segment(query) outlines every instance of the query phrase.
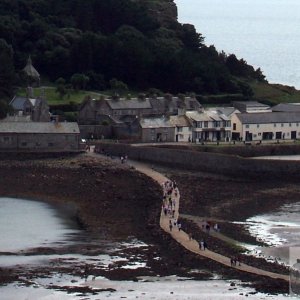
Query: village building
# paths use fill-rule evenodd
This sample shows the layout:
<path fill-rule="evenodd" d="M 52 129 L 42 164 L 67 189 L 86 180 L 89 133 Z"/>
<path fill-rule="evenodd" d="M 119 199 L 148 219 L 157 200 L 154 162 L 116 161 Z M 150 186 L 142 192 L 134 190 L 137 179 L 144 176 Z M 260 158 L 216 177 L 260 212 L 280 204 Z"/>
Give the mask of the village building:
<path fill-rule="evenodd" d="M 192 124 L 192 142 L 217 141 L 231 141 L 231 122 L 229 117 L 222 113 L 218 111 L 210 110 L 200 112 L 196 111 L 186 112 L 186 115 L 190 120 Z"/>
<path fill-rule="evenodd" d="M 13 112 L 7 117 L 0 121 L 0 151 L 5 152 L 75 152 L 80 151 L 80 131 L 77 123 L 73 122 L 59 122 L 57 115 L 52 122 L 48 104 L 46 102 L 43 88 L 39 97 L 34 97 L 32 87 L 27 87 L 27 96 L 15 96 L 10 102 Z M 32 65 L 31 59 L 29 58 L 26 66 L 23 70 L 27 77 L 29 83 L 40 83 L 40 75 Z"/>
<path fill-rule="evenodd" d="M 104 98 L 96 100 L 95 99 L 87 98 L 82 104 L 79 109 L 78 120 L 79 124 L 99 124 L 99 121 L 103 115 L 111 116 L 120 120 L 126 116 L 140 117 L 145 116 L 174 115 L 178 114 L 178 109 L 183 108 L 187 110 L 200 110 L 203 108 L 196 99 L 192 97 L 187 97 L 181 98 L 168 95 L 165 97 L 135 98 L 127 99 L 123 98 L 117 99 Z"/>
<path fill-rule="evenodd" d="M 272 112 L 272 110 L 270 106 L 256 101 L 233 101 L 232 103 L 233 107 L 237 109 L 242 113 L 265 113 Z"/>
<path fill-rule="evenodd" d="M 89 97 L 85 99 L 79 109 L 78 120 L 83 139 L 84 138 L 89 138 L 92 136 L 96 138 L 106 137 L 104 138 L 131 139 L 138 140 L 140 133 L 139 119 L 147 117 L 153 117 L 158 119 L 164 116 L 167 118 L 168 116 L 177 115 L 179 111 L 194 110 L 202 111 L 202 107 L 195 97 L 174 97 L 168 94 L 164 97 L 151 97 L 147 98 L 143 96 L 136 98 L 127 99 L 123 98 L 103 98 L 96 100 Z M 179 131 L 176 138 L 186 140 L 186 133 L 183 138 L 181 133 Z"/>
<path fill-rule="evenodd" d="M 141 130 L 140 138 L 141 142 L 147 143 L 148 142 L 174 142 L 175 138 L 175 126 L 170 123 L 170 119 L 166 117 L 162 116 L 160 117 L 147 117 L 143 118 L 139 121 Z"/>
<path fill-rule="evenodd" d="M 171 116 L 169 117 L 170 121 L 170 124 L 174 126 L 174 130 L 175 142 L 191 142 L 192 140 L 192 124 L 188 117 L 184 115 L 177 115 L 175 116 Z"/>
<path fill-rule="evenodd" d="M 11 100 L 10 105 L 14 111 L 14 115 L 17 116 L 25 116 L 29 117 L 31 121 L 38 122 L 45 122 L 50 121 L 50 116 L 49 107 L 46 100 L 42 98 L 32 98 L 20 96 L 16 96 Z"/>
<path fill-rule="evenodd" d="M 252 141 L 279 140 L 294 140 L 300 138 L 300 112 L 272 112 L 268 113 L 238 113 L 232 116 L 232 140 Z"/>
<path fill-rule="evenodd" d="M 30 152 L 75 152 L 80 150 L 80 134 L 78 124 L 73 122 L 72 123 L 64 122 L 23 122 L 19 121 L 15 122 L 11 121 L 0 121 L 0 151 L 7 151 Z"/>

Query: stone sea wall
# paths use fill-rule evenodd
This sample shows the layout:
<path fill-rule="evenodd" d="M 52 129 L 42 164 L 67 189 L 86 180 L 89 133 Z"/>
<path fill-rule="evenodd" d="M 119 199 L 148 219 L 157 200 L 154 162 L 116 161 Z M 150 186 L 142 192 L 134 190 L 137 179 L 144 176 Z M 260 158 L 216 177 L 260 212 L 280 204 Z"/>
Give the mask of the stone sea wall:
<path fill-rule="evenodd" d="M 225 175 L 246 176 L 255 177 L 268 176 L 271 180 L 273 176 L 277 178 L 287 175 L 300 178 L 300 161 L 286 161 L 260 160 L 232 155 L 216 153 L 202 152 L 189 150 L 162 148 L 147 146 L 132 146 L 127 144 L 115 143 L 99 143 L 96 147 L 96 152 L 103 153 L 107 153 L 116 156 L 128 155 L 131 159 L 144 161 L 156 164 L 160 164 L 173 167 L 206 172 L 216 173 Z"/>

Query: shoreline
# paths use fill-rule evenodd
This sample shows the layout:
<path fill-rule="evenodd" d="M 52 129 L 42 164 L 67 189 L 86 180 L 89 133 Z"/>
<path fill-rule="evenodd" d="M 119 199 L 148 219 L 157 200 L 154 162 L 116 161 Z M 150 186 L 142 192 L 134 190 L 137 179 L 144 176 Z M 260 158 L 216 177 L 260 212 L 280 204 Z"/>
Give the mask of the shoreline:
<path fill-rule="evenodd" d="M 56 205 L 71 203 L 77 207 L 77 217 L 88 231 L 94 233 L 100 233 L 105 238 L 114 235 L 120 239 L 125 239 L 132 234 L 150 245 L 147 251 L 147 265 L 151 268 L 150 272 L 144 269 L 127 272 L 116 270 L 109 272 L 100 271 L 95 269 L 91 270 L 91 275 L 104 275 L 108 278 L 122 280 L 133 278 L 141 274 L 158 274 L 163 277 L 172 274 L 191 277 L 190 270 L 198 266 L 203 272 L 192 276 L 196 280 L 210 280 L 217 274 L 225 279 L 237 279 L 247 282 L 252 282 L 246 284 L 254 287 L 259 291 L 274 293 L 288 293 L 288 287 L 280 280 L 274 280 L 243 273 L 203 258 L 199 258 L 182 248 L 159 228 L 159 216 L 161 208 L 161 188 L 152 180 L 143 175 L 136 172 L 126 165 L 122 165 L 115 161 L 99 158 L 95 159 L 84 155 L 76 158 L 57 160 L 48 160 L 24 162 L 0 162 L 2 177 L 6 177 L 0 184 L 0 194 L 4 196 L 16 196 L 34 199 L 43 199 Z M 0 282 L 5 283 L 4 269 L 0 270 Z M 15 281 L 18 274 L 13 274 L 6 281 Z M 9 187 L 13 185 L 17 187 L 12 194 Z M 162 258 L 157 262 L 153 253 Z M 100 199 L 95 204 L 95 194 Z M 33 187 L 32 191 L 28 193 L 28 186 Z M 36 178 L 40 178 L 39 182 L 32 183 Z M 181 194 L 182 190 L 180 185 L 177 181 Z M 44 196 L 47 190 L 47 197 Z M 135 207 L 134 212 L 131 207 Z M 118 223 L 114 222 L 118 218 Z"/>

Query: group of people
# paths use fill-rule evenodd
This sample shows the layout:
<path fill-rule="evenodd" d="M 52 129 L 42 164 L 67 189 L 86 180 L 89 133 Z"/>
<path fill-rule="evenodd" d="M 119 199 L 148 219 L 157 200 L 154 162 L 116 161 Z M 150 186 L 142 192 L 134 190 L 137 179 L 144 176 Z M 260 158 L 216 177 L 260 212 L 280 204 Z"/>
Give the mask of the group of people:
<path fill-rule="evenodd" d="M 121 157 L 120 155 L 120 160 L 122 164 L 126 163 L 128 158 L 128 156 L 126 155 L 122 155 Z"/>
<path fill-rule="evenodd" d="M 176 211 L 176 206 L 177 202 L 176 200 L 178 196 L 178 190 L 176 182 L 174 181 L 167 180 L 162 184 L 163 192 L 163 201 L 162 208 L 164 215 L 169 217 L 169 228 L 170 232 L 176 226 L 179 231 L 182 229 L 182 225 L 180 220 L 177 220 L 175 213 Z"/>
<path fill-rule="evenodd" d="M 231 267 L 236 266 L 241 266 L 241 263 L 239 258 L 235 256 L 236 257 L 231 257 L 230 260 Z"/>
<path fill-rule="evenodd" d="M 209 221 L 207 221 L 202 224 L 202 229 L 208 234 L 209 234 L 211 229 L 213 228 L 216 232 L 220 232 L 220 228 L 221 229 L 219 224 L 217 223 L 216 222 L 213 226 L 212 223 Z"/>

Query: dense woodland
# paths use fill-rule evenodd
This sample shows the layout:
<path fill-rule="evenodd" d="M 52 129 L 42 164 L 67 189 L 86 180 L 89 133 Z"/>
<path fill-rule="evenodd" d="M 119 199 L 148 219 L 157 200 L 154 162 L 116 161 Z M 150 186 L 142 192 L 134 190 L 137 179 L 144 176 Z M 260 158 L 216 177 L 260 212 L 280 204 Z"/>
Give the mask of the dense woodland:
<path fill-rule="evenodd" d="M 256 79 L 263 82 L 264 77 L 260 69 L 256 70 L 243 60 L 238 60 L 235 56 L 217 52 L 213 46 L 207 47 L 201 34 L 196 32 L 193 26 L 188 24 L 179 24 L 175 18 L 167 17 L 163 19 L 155 11 L 155 6 L 168 5 L 172 0 L 83 0 L 0 0 L 0 97 L 10 97 L 13 92 L 13 87 L 22 84 L 20 73 L 30 55 L 42 78 L 52 82 L 62 81 L 69 82 L 74 75 L 85 75 L 86 81 L 84 88 L 96 90 L 106 89 L 113 78 L 123 82 L 131 89 L 143 91 L 153 88 L 172 93 L 194 92 L 198 94 L 241 93 L 251 96 L 251 90 L 244 79 Z"/>

